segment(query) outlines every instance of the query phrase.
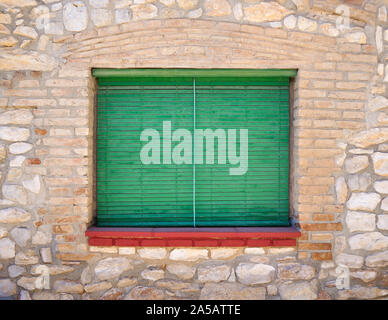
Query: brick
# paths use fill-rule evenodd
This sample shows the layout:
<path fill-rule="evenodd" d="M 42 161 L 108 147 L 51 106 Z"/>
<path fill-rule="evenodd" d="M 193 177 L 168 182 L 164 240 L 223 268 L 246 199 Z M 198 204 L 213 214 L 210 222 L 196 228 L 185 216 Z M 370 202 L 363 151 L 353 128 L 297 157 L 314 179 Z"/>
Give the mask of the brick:
<path fill-rule="evenodd" d="M 331 260 L 333 259 L 332 254 L 331 252 L 322 252 L 316 253 L 318 252 L 313 252 L 312 255 L 312 260 L 318 261 L 322 261 Z"/>
<path fill-rule="evenodd" d="M 313 217 L 313 221 L 334 221 L 335 217 L 334 214 L 326 213 L 322 214 L 314 214 Z"/>
<path fill-rule="evenodd" d="M 314 241 L 329 241 L 334 239 L 333 234 L 329 233 L 312 233 L 311 236 L 311 240 Z"/>
<path fill-rule="evenodd" d="M 342 231 L 342 224 L 340 223 L 314 223 L 310 224 L 301 224 L 301 226 L 302 230 L 309 231 Z"/>
<path fill-rule="evenodd" d="M 331 243 L 309 243 L 299 242 L 298 245 L 298 249 L 301 250 L 309 250 L 313 251 L 320 250 L 331 250 L 332 246 Z"/>

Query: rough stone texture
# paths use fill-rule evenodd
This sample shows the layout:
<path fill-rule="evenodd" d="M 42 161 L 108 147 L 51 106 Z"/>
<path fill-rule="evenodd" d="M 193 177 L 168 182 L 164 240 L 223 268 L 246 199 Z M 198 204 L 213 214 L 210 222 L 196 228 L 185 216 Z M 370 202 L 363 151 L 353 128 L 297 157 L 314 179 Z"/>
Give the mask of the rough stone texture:
<path fill-rule="evenodd" d="M 364 260 L 363 257 L 359 256 L 342 253 L 338 255 L 335 260 L 338 265 L 342 265 L 347 267 L 350 268 L 361 268 L 363 265 Z"/>
<path fill-rule="evenodd" d="M 27 204 L 27 195 L 25 191 L 21 186 L 15 185 L 3 185 L 2 189 L 3 197 L 11 201 L 25 205 Z"/>
<path fill-rule="evenodd" d="M 214 259 L 227 259 L 232 257 L 237 254 L 238 250 L 239 249 L 231 248 L 217 248 L 215 249 L 211 249 L 210 254 L 211 258 Z"/>
<path fill-rule="evenodd" d="M 347 199 L 348 188 L 344 177 L 341 177 L 337 178 L 335 186 L 337 198 L 337 202 L 341 204 L 345 203 Z"/>
<path fill-rule="evenodd" d="M 63 10 L 63 22 L 66 30 L 71 31 L 81 31 L 86 29 L 88 21 L 87 7 L 85 5 L 83 1 L 73 1 L 64 5 Z"/>
<path fill-rule="evenodd" d="M 189 10 L 193 9 L 197 6 L 198 2 L 198 0 L 177 0 L 177 2 L 180 8 L 187 10 Z"/>
<path fill-rule="evenodd" d="M 353 193 L 347 203 L 347 205 L 348 209 L 353 210 L 357 210 L 374 211 L 377 206 L 380 202 L 381 198 L 379 194 L 375 193 Z"/>
<path fill-rule="evenodd" d="M 279 21 L 283 19 L 287 15 L 291 13 L 288 9 L 277 3 L 278 2 L 264 2 L 257 4 L 248 6 L 244 9 L 245 19 L 250 22 L 254 22 L 258 23 L 272 21 Z"/>
<path fill-rule="evenodd" d="M 171 251 L 170 256 L 169 255 L 170 260 L 179 261 L 196 261 L 200 259 L 208 259 L 208 251 L 205 249 L 197 249 L 183 248 L 181 249 L 175 249 Z"/>
<path fill-rule="evenodd" d="M 15 243 L 11 240 L 8 238 L 2 238 L 4 239 L 0 239 L 0 259 L 10 259 L 15 257 Z"/>
<path fill-rule="evenodd" d="M 205 266 L 200 266 L 198 269 L 198 281 L 201 282 L 217 282 L 224 281 L 228 279 L 231 273 L 231 267 L 227 265 L 207 265 Z"/>
<path fill-rule="evenodd" d="M 96 27 L 102 27 L 111 24 L 112 18 L 113 20 L 112 14 L 110 10 L 102 9 L 93 9 L 91 12 L 91 19 Z"/>
<path fill-rule="evenodd" d="M 146 269 L 141 272 L 141 277 L 147 280 L 154 281 L 156 281 L 164 278 L 164 274 L 165 274 L 164 270 L 160 269 L 152 268 L 148 268 L 150 269 Z"/>
<path fill-rule="evenodd" d="M 381 229 L 382 230 L 388 230 L 388 215 L 378 215 L 377 218 L 377 228 Z"/>
<path fill-rule="evenodd" d="M 232 13 L 232 9 L 228 1 L 226 0 L 205 0 L 204 4 L 205 14 L 206 15 L 212 17 L 217 17 L 230 15 Z"/>
<path fill-rule="evenodd" d="M 13 154 L 17 154 L 15 155 L 22 154 L 23 154 L 29 151 L 33 148 L 33 145 L 28 143 L 22 142 L 18 142 L 14 143 L 9 146 L 9 151 Z"/>
<path fill-rule="evenodd" d="M 19 228 L 14 228 L 10 233 L 11 236 L 18 245 L 22 247 L 25 247 L 30 239 L 31 239 L 31 232 L 28 228 L 22 227 L 17 227 Z"/>
<path fill-rule="evenodd" d="M 171 264 L 167 265 L 167 271 L 175 275 L 179 278 L 183 280 L 193 279 L 191 278 L 193 278 L 196 271 L 196 270 L 194 267 L 188 266 L 184 264 Z"/>
<path fill-rule="evenodd" d="M 23 186 L 28 190 L 33 193 L 37 194 L 39 193 L 41 189 L 41 185 L 39 176 L 37 175 L 35 175 L 32 179 L 24 180 L 23 182 Z"/>
<path fill-rule="evenodd" d="M 377 276 L 377 272 L 375 271 L 371 271 L 367 270 L 365 271 L 361 271 L 351 272 L 351 277 L 362 280 L 362 281 L 367 283 L 375 280 Z"/>
<path fill-rule="evenodd" d="M 308 282 L 301 282 L 293 283 L 287 282 L 281 285 L 280 284 L 279 291 L 280 297 L 285 300 L 313 300 L 317 299 L 317 290 L 316 285 L 313 284 Z"/>
<path fill-rule="evenodd" d="M 383 176 L 388 176 L 388 153 L 384 153 L 376 152 L 371 156 L 373 161 L 374 171 L 375 169 L 376 174 Z"/>
<path fill-rule="evenodd" d="M 158 260 L 166 258 L 167 254 L 167 250 L 164 248 L 141 248 L 143 249 L 138 249 L 137 253 L 143 258 L 146 259 L 153 259 Z"/>
<path fill-rule="evenodd" d="M 9 297 L 16 294 L 16 284 L 12 281 L 8 279 L 0 279 L 0 297 Z"/>
<path fill-rule="evenodd" d="M 163 291 L 159 289 L 150 287 L 137 286 L 130 291 L 128 295 L 126 295 L 124 299 L 127 300 L 162 300 L 166 297 Z"/>
<path fill-rule="evenodd" d="M 16 128 L 6 127 L 2 126 L 1 128 L 0 126 L 0 139 L 10 141 L 26 141 L 30 137 L 30 133 L 29 129 L 23 128 Z"/>
<path fill-rule="evenodd" d="M 15 257 L 15 264 L 20 265 L 30 265 L 37 264 L 39 261 L 39 259 L 34 252 L 35 251 L 29 250 L 26 252 L 18 252 Z"/>
<path fill-rule="evenodd" d="M 107 258 L 98 262 L 95 268 L 95 273 L 98 279 L 101 280 L 107 280 L 115 278 L 119 276 L 124 272 L 133 268 L 131 265 L 129 260 L 125 258 Z"/>
<path fill-rule="evenodd" d="M 236 273 L 237 277 L 241 283 L 250 285 L 257 284 L 262 284 L 271 282 L 274 278 L 275 274 L 275 268 L 269 265 L 262 264 L 248 263 L 240 263 L 236 269 Z"/>
<path fill-rule="evenodd" d="M 378 232 L 369 232 L 371 233 L 358 234 L 349 238 L 349 244 L 351 249 L 353 250 L 357 250 L 361 249 L 371 251 L 384 249 L 388 248 L 388 237 Z"/>
<path fill-rule="evenodd" d="M 304 17 L 298 17 L 298 24 L 297 22 L 298 27 L 301 31 L 314 32 L 317 30 L 317 24 L 314 20 L 308 19 Z"/>
<path fill-rule="evenodd" d="M 266 293 L 266 289 L 262 287 L 244 287 L 243 285 L 235 283 L 221 283 L 223 284 L 215 283 L 206 283 L 201 292 L 200 299 L 203 300 L 265 300 Z"/>
<path fill-rule="evenodd" d="M 102 282 L 86 285 L 84 288 L 84 290 L 88 293 L 96 292 L 101 291 L 107 290 L 111 288 L 112 288 L 112 284 L 109 282 L 108 282 L 104 281 L 106 282 Z"/>
<path fill-rule="evenodd" d="M 157 14 L 157 7 L 151 4 L 138 4 L 140 5 L 135 5 L 131 6 L 132 13 L 133 17 L 134 20 L 138 20 L 149 19 L 154 18 Z"/>
<path fill-rule="evenodd" d="M 368 267 L 384 267 L 388 266 L 388 251 L 383 251 L 385 252 L 381 252 L 367 256 L 366 260 L 365 262 Z"/>
<path fill-rule="evenodd" d="M 376 218 L 375 214 L 373 214 L 365 212 L 360 212 L 348 211 L 346 216 L 346 220 L 347 228 L 348 226 L 350 232 L 361 231 L 371 231 L 375 230 L 376 224 Z"/>
<path fill-rule="evenodd" d="M 22 109 L 20 110 L 13 110 L 4 112 L 0 114 L 0 124 L 3 125 L 29 125 L 33 119 L 33 115 L 31 111 L 29 110 Z"/>
<path fill-rule="evenodd" d="M 315 272 L 314 268 L 308 265 L 303 265 L 296 263 L 281 263 L 283 264 L 278 264 L 278 278 L 280 279 L 295 280 L 309 280 L 313 278 L 315 274 Z"/>
<path fill-rule="evenodd" d="M 82 285 L 76 282 L 68 280 L 56 280 L 53 287 L 57 293 L 69 293 L 82 294 L 84 291 L 84 289 Z"/>
<path fill-rule="evenodd" d="M 352 173 L 356 173 L 368 167 L 368 157 L 366 156 L 355 156 L 355 157 L 348 159 L 345 162 L 345 168 L 347 172 Z"/>
<path fill-rule="evenodd" d="M 380 193 L 387 194 L 388 194 L 388 181 L 382 180 L 384 181 L 376 181 L 373 185 L 376 191 Z"/>
<path fill-rule="evenodd" d="M 372 299 L 388 295 L 388 290 L 381 289 L 376 287 L 370 287 L 354 286 L 354 287 L 348 290 L 344 290 L 338 291 L 338 299 L 349 299 L 353 298 L 360 299 Z"/>

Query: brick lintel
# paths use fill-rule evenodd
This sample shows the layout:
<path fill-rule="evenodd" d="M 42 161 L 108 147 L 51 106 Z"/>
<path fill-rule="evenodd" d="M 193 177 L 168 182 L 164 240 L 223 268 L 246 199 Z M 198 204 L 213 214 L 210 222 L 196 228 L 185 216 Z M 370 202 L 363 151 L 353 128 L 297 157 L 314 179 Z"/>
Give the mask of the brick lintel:
<path fill-rule="evenodd" d="M 92 246 L 130 246 L 153 247 L 253 247 L 269 247 L 296 246 L 296 239 L 302 235 L 295 227 L 257 227 L 223 228 L 118 228 L 96 227 L 90 227 L 85 234 L 89 238 L 88 243 Z"/>

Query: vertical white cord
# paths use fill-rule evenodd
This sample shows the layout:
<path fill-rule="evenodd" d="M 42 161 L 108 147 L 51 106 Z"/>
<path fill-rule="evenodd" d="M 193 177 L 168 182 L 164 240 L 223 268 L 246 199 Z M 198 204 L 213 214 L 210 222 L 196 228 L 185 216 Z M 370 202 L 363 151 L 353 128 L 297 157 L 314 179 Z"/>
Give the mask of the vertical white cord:
<path fill-rule="evenodd" d="M 195 198 L 196 189 L 195 172 L 196 174 L 195 159 L 195 154 L 196 156 L 195 150 L 195 146 L 196 142 L 195 138 L 196 120 L 196 88 L 195 79 L 193 79 L 193 96 L 194 94 L 193 103 L 193 152 L 193 219 L 194 227 L 196 227 L 196 196 Z"/>

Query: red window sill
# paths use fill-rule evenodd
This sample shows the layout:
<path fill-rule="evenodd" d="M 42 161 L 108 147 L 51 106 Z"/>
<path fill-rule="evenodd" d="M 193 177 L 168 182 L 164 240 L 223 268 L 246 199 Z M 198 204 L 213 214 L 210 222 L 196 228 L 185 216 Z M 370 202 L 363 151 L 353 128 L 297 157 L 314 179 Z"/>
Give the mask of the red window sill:
<path fill-rule="evenodd" d="M 302 235 L 295 227 L 248 227 L 226 228 L 116 228 L 90 227 L 86 232 L 86 236 L 89 238 L 88 243 L 92 246 L 130 246 L 153 247 L 269 247 L 296 246 L 296 239 Z"/>

